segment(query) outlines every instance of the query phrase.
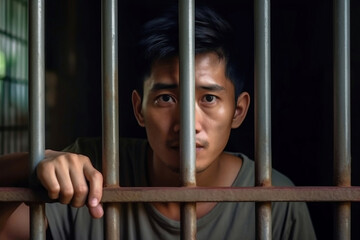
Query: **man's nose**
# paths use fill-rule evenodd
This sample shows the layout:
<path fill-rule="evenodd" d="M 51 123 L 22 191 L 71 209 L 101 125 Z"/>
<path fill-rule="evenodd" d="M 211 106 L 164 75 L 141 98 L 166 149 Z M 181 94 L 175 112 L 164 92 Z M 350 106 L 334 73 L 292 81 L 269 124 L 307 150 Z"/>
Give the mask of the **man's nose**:
<path fill-rule="evenodd" d="M 180 131 L 180 108 L 178 107 L 174 113 L 174 117 L 173 130 L 176 134 L 177 133 Z"/>
<path fill-rule="evenodd" d="M 195 106 L 195 132 L 198 133 L 202 130 L 202 123 L 203 119 L 202 112 L 200 108 L 196 103 Z"/>
<path fill-rule="evenodd" d="M 195 105 L 195 132 L 198 133 L 202 130 L 202 113 L 200 108 L 198 107 L 200 106 Z M 180 131 L 180 110 L 179 110 L 175 112 L 174 121 L 173 129 L 175 133 Z"/>

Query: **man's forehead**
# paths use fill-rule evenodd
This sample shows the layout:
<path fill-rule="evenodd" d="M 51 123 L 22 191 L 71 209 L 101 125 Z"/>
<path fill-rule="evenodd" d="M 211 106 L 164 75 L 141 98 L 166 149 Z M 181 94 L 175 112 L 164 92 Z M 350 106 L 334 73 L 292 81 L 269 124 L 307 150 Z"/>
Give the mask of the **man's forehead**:
<path fill-rule="evenodd" d="M 168 89 L 175 89 L 179 87 L 180 86 L 176 83 L 156 83 L 152 84 L 152 85 L 150 90 L 153 91 Z"/>
<path fill-rule="evenodd" d="M 195 60 L 195 80 L 197 86 L 225 86 L 227 81 L 230 81 L 226 78 L 225 69 L 225 63 L 224 59 L 220 58 L 216 53 L 211 52 L 209 53 L 197 54 Z M 164 89 L 174 89 L 179 87 L 179 57 L 174 57 L 157 60 L 152 66 L 151 72 L 150 76 L 145 79 L 144 84 L 144 88 L 149 91 L 154 91 Z"/>

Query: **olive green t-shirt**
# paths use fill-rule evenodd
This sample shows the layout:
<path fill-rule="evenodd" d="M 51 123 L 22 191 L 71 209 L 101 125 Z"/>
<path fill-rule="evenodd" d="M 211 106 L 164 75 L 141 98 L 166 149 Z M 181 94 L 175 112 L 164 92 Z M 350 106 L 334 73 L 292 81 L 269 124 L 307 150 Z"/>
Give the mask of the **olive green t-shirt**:
<path fill-rule="evenodd" d="M 255 239 L 255 202 L 232 202 L 230 203 L 219 203 L 207 214 L 197 220 L 197 240 L 210 240 Z M 164 216 L 160 213 L 149 203 L 127 203 L 121 205 L 121 239 L 132 240 L 155 240 L 162 239 L 167 240 L 180 239 L 180 223 Z M 49 233 L 53 239 L 103 239 L 103 219 L 92 219 L 86 207 L 76 208 L 58 203 L 46 204 L 46 213 L 49 225 Z M 274 240 L 281 239 L 292 239 L 307 240 L 316 239 L 307 207 L 305 203 L 286 202 L 282 203 L 274 202 L 272 206 L 272 235 Z M 120 139 L 120 186 L 143 187 L 148 186 L 146 163 L 146 155 L 148 144 L 146 140 L 130 139 Z M 87 155 L 97 169 L 101 170 L 101 143 L 99 139 L 79 139 L 65 150 L 71 152 Z M 254 186 L 254 162 L 242 154 L 235 154 L 243 159 L 243 164 L 232 186 L 237 187 L 245 187 Z M 272 183 L 276 186 L 293 186 L 292 182 L 286 177 L 273 169 L 272 174 Z"/>

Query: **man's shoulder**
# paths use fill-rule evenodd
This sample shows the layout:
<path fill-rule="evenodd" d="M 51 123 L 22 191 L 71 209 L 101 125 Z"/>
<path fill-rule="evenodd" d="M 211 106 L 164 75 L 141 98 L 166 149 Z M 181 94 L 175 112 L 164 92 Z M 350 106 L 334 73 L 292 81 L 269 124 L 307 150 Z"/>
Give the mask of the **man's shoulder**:
<path fill-rule="evenodd" d="M 80 154 L 84 155 L 89 157 L 96 169 L 101 170 L 103 165 L 101 164 L 102 158 L 102 137 L 78 137 L 75 142 L 63 149 L 64 152 L 68 152 Z M 135 164 L 135 165 L 146 157 L 146 151 L 148 143 L 146 139 L 128 138 L 119 138 L 119 154 L 120 160 L 122 165 L 130 164 Z"/>
<path fill-rule="evenodd" d="M 75 140 L 76 141 L 62 150 L 64 151 L 78 153 L 84 152 L 95 149 L 100 150 L 102 149 L 102 138 L 100 137 L 80 137 Z M 146 139 L 134 138 L 126 138 L 123 137 L 119 138 L 119 147 L 125 149 L 132 149 L 134 148 L 141 147 L 147 144 L 147 140 Z"/>
<path fill-rule="evenodd" d="M 147 146 L 148 142 L 146 139 L 136 138 L 127 138 L 121 137 L 120 140 L 120 151 L 123 147 L 123 149 L 132 150 L 144 149 Z"/>
<path fill-rule="evenodd" d="M 245 180 L 246 181 L 248 186 L 253 186 L 255 181 L 254 182 L 255 176 L 255 162 L 244 154 L 240 153 L 230 153 L 242 159 L 243 163 L 241 169 L 240 169 L 238 178 L 240 178 L 244 181 Z M 293 182 L 286 176 L 275 169 L 272 169 L 272 174 L 271 172 L 272 178 L 272 185 L 275 186 L 294 186 Z"/>

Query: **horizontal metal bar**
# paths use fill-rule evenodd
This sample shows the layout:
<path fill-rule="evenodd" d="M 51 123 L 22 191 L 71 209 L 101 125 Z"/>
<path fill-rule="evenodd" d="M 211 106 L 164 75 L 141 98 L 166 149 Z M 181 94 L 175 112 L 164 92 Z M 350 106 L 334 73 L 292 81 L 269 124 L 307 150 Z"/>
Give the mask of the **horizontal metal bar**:
<path fill-rule="evenodd" d="M 327 187 L 254 187 L 232 188 L 225 187 L 223 188 L 214 188 L 194 187 L 190 188 L 180 187 L 169 187 L 165 188 L 153 187 L 141 187 L 131 188 L 127 187 L 115 188 L 105 188 L 103 194 L 102 202 L 223 202 L 280 202 L 295 202 L 299 201 L 304 202 L 339 202 L 343 201 L 356 202 L 360 202 L 360 187 Z M 32 190 L 25 188 L 0 188 L 0 202 L 52 202 L 45 195 L 42 197 L 37 193 Z"/>

